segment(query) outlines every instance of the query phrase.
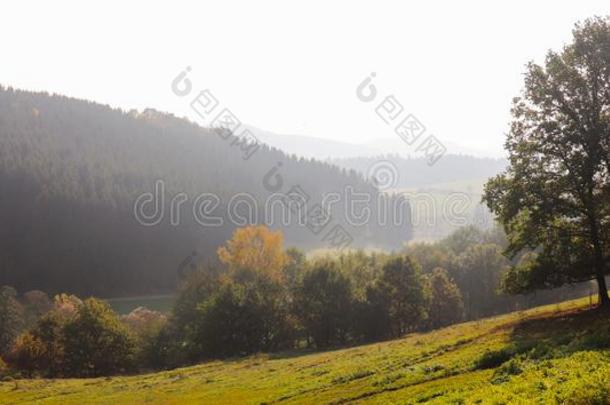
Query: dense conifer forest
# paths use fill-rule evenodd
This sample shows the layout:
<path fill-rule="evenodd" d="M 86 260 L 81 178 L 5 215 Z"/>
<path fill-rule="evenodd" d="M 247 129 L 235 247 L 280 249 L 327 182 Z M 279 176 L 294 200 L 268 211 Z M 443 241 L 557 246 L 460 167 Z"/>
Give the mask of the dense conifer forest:
<path fill-rule="evenodd" d="M 234 139 L 221 131 L 202 128 L 184 119 L 152 110 L 126 112 L 103 105 L 62 96 L 0 88 L 0 223 L 0 267 L 4 283 L 22 290 L 39 289 L 50 292 L 62 291 L 107 296 L 168 291 L 175 287 L 178 272 L 185 261 L 214 261 L 216 248 L 240 225 L 273 221 L 270 226 L 283 229 L 288 244 L 304 248 L 332 247 L 332 239 L 324 236 L 338 224 L 354 239 L 350 246 L 397 248 L 410 238 L 408 205 L 398 197 L 383 196 L 359 174 L 325 163 L 290 156 L 262 144 L 248 160 Z M 274 167 L 279 167 L 283 186 L 281 193 L 288 194 L 295 185 L 317 203 L 328 193 L 363 192 L 369 195 L 372 219 L 362 225 L 345 215 L 345 200 L 330 206 L 329 223 L 324 232 L 314 233 L 294 217 L 285 225 L 281 222 L 282 210 L 276 206 L 273 211 L 266 205 L 271 194 L 263 181 Z M 142 226 L 134 215 L 134 202 L 144 193 L 154 193 L 157 182 L 163 181 L 164 215 L 155 226 Z M 196 198 L 203 193 L 215 194 L 219 203 L 209 216 L 223 218 L 223 226 L 203 226 L 194 220 L 193 209 Z M 379 211 L 374 208 L 391 200 L 404 217 L 394 226 L 391 220 L 382 225 L 375 218 Z M 170 213 L 173 198 L 182 193 L 188 197 L 179 209 L 179 216 Z M 244 198 L 248 203 L 235 203 L 233 216 L 227 211 L 231 198 Z"/>

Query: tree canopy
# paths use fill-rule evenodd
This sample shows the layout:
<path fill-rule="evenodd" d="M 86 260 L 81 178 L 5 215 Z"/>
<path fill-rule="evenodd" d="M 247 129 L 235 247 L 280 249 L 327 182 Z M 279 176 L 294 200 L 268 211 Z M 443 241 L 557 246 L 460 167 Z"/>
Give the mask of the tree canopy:
<path fill-rule="evenodd" d="M 512 111 L 513 118 L 506 143 L 510 164 L 506 172 L 490 180 L 485 187 L 484 200 L 504 226 L 509 240 L 508 254 L 515 257 L 529 250 L 528 260 L 521 260 L 511 268 L 505 279 L 505 289 L 510 292 L 523 292 L 593 279 L 598 282 L 601 305 L 610 305 L 604 276 L 610 272 L 610 20 L 606 18 L 593 18 L 575 26 L 572 41 L 559 52 L 549 51 L 543 65 L 529 62 L 525 75 L 525 85 L 522 96 L 515 99 Z"/>
<path fill-rule="evenodd" d="M 272 231 L 264 225 L 241 227 L 235 230 L 231 239 L 218 249 L 218 256 L 221 262 L 227 266 L 231 272 L 236 272 L 242 270 L 248 270 L 263 274 L 273 279 L 277 280 L 282 277 L 282 271 L 287 263 L 288 257 L 284 251 L 283 242 L 283 234 L 279 231 Z"/>

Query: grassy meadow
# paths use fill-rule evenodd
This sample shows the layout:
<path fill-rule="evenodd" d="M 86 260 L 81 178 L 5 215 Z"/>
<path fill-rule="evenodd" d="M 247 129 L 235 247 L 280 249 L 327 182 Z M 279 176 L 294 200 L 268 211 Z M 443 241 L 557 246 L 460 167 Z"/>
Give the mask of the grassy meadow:
<path fill-rule="evenodd" d="M 468 403 L 519 404 L 542 403 L 605 404 L 610 398 L 610 315 L 589 309 L 588 298 L 458 325 L 427 333 L 412 334 L 397 340 L 324 352 L 296 352 L 253 356 L 239 359 L 209 362 L 204 364 L 146 375 L 83 379 L 47 380 L 43 379 L 7 381 L 0 383 L 0 404 L 119 404 L 304 403 L 430 403 Z"/>

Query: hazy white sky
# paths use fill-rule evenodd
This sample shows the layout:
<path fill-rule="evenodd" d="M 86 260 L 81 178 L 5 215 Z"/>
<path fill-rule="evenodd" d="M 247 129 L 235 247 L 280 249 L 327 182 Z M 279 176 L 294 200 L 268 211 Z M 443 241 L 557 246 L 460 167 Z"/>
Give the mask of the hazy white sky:
<path fill-rule="evenodd" d="M 208 88 L 244 122 L 277 133 L 302 134 L 358 143 L 396 135 L 373 113 L 374 106 L 357 100 L 355 88 L 371 71 L 377 74 L 375 83 L 382 96 L 393 94 L 408 111 L 416 115 L 438 138 L 500 155 L 509 118 L 510 99 L 519 93 L 525 63 L 531 59 L 541 62 L 548 48 L 558 48 L 570 40 L 573 23 L 590 16 L 610 14 L 609 1 L 449 1 L 389 2 L 271 1 L 165 2 L 67 2 L 54 0 L 37 2 L 23 1 L 3 2 L 0 8 L 0 84 L 34 90 L 43 90 L 91 100 L 127 109 L 151 107 L 190 117 L 188 102 L 175 96 L 170 89 L 170 81 L 187 66 L 192 66 L 191 78 L 196 89 Z"/>

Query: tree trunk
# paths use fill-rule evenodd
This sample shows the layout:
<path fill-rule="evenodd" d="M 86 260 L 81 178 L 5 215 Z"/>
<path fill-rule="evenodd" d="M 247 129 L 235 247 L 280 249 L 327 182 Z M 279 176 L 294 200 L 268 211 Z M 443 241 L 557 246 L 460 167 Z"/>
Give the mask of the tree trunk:
<path fill-rule="evenodd" d="M 601 246 L 598 239 L 594 239 L 595 260 L 594 264 L 595 266 L 596 276 L 595 276 L 598 286 L 598 294 L 599 298 L 598 302 L 600 306 L 606 308 L 610 308 L 610 299 L 608 293 L 605 277 L 605 271 L 604 261 L 602 253 Z"/>
<path fill-rule="evenodd" d="M 605 262 L 599 232 L 598 224 L 594 214 L 590 214 L 589 218 L 591 234 L 594 251 L 594 261 L 596 280 L 598 285 L 599 305 L 604 308 L 610 308 L 610 299 L 608 295 L 607 287 L 605 279 Z M 591 188 L 588 193 L 592 195 Z"/>
<path fill-rule="evenodd" d="M 599 304 L 602 307 L 606 308 L 610 308 L 610 299 L 608 295 L 607 287 L 605 277 L 602 275 L 597 274 L 599 275 L 596 276 L 596 280 L 598 284 Z"/>

